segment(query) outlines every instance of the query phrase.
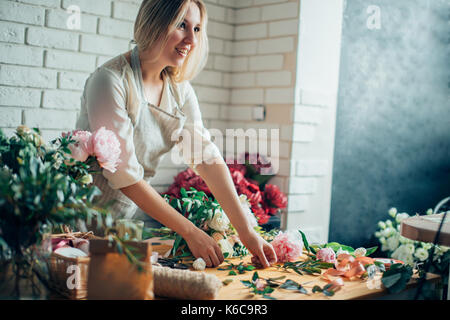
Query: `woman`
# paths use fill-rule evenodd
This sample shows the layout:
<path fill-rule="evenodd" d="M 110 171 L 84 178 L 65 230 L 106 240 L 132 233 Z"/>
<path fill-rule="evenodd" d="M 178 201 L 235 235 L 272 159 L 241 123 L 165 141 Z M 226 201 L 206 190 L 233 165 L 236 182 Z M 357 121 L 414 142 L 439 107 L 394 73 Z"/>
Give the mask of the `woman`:
<path fill-rule="evenodd" d="M 102 175 L 97 175 L 93 181 L 102 191 L 101 201 L 105 203 L 111 200 L 116 200 L 111 210 L 115 217 L 134 217 L 138 208 L 150 216 L 179 234 L 185 239 L 194 256 L 203 258 L 208 267 L 216 266 L 224 261 L 223 254 L 214 240 L 171 207 L 146 181 L 154 175 L 161 156 L 171 150 L 177 142 L 172 138 L 183 130 L 199 138 L 202 145 L 202 159 L 195 152 L 188 156 L 184 156 L 191 166 L 204 180 L 226 213 L 239 235 L 242 242 L 265 268 L 277 260 L 272 246 L 260 237 L 251 227 L 242 208 L 228 169 L 219 151 L 211 141 L 207 131 L 203 126 L 196 95 L 188 81 L 198 74 L 205 64 L 208 50 L 206 31 L 207 14 L 203 0 L 143 0 L 135 22 L 134 35 L 137 46 L 131 51 L 112 59 L 96 70 L 87 80 L 82 99 L 82 109 L 77 124 L 78 129 L 93 131 L 103 126 L 115 132 L 121 144 L 121 162 L 114 173 L 104 170 Z"/>

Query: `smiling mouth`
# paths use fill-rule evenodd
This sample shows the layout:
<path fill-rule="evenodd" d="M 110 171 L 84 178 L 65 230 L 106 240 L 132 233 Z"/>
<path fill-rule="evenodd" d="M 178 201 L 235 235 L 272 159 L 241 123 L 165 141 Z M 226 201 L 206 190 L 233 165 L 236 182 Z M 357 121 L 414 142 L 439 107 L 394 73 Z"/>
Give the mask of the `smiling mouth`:
<path fill-rule="evenodd" d="M 188 49 L 182 49 L 176 48 L 176 51 L 180 56 L 185 57 L 188 55 L 189 51 Z"/>

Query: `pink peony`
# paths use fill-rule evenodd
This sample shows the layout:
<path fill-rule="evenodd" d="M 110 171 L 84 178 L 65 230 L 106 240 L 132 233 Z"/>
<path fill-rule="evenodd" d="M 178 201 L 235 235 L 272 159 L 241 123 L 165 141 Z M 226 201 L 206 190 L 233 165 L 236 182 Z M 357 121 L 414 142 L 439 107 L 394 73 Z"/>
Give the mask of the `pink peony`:
<path fill-rule="evenodd" d="M 121 153 L 120 143 L 116 136 L 112 131 L 105 129 L 105 127 L 101 127 L 92 134 L 92 140 L 93 152 L 96 157 L 98 162 L 101 167 L 113 173 L 115 172 L 118 165 L 121 161 L 119 157 Z"/>
<path fill-rule="evenodd" d="M 91 139 L 91 133 L 87 131 L 76 130 L 72 132 L 72 139 L 76 141 L 75 143 L 72 143 L 68 146 L 71 151 L 71 156 L 75 161 L 85 162 L 89 156 L 93 153 Z"/>
<path fill-rule="evenodd" d="M 316 258 L 319 260 L 329 263 L 335 263 L 336 261 L 336 255 L 333 249 L 331 248 L 321 248 L 316 254 Z"/>
<path fill-rule="evenodd" d="M 277 255 L 278 262 L 293 262 L 302 255 L 303 244 L 302 240 L 297 232 L 284 232 L 286 233 L 281 233 L 277 235 L 271 243 Z"/>

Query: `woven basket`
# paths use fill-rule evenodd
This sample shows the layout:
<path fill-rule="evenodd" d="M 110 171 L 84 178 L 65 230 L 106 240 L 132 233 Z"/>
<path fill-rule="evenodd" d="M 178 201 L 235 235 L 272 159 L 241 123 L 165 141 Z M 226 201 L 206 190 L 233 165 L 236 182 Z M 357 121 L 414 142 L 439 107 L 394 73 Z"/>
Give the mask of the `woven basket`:
<path fill-rule="evenodd" d="M 53 252 L 48 261 L 49 277 L 50 275 L 49 286 L 55 291 L 66 298 L 79 300 L 87 298 L 87 288 L 88 272 L 90 257 L 85 257 L 71 258 L 63 256 Z M 95 236 L 90 232 L 86 233 L 77 232 L 73 233 L 69 232 L 69 233 L 51 235 L 52 238 L 70 238 L 99 239 Z"/>

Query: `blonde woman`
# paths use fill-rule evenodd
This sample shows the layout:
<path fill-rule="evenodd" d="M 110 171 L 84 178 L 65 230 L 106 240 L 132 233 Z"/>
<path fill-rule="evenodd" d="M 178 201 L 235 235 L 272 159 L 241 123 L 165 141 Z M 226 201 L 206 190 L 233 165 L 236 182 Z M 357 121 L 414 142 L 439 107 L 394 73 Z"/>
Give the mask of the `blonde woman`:
<path fill-rule="evenodd" d="M 207 14 L 203 0 L 143 0 L 135 22 L 134 32 L 135 48 L 110 60 L 96 70 L 87 80 L 82 98 L 82 108 L 77 124 L 78 129 L 93 131 L 101 127 L 114 131 L 121 142 L 121 162 L 114 173 L 104 170 L 102 175 L 97 175 L 93 181 L 102 191 L 101 202 L 116 201 L 111 210 L 115 217 L 134 218 L 139 210 L 178 233 L 185 239 L 194 256 L 203 258 L 208 267 L 218 266 L 224 259 L 221 250 L 214 240 L 166 203 L 147 181 L 153 176 L 162 155 L 171 150 L 180 141 L 173 141 L 174 133 L 184 130 L 200 138 L 203 153 L 200 161 L 194 151 L 186 161 L 204 180 L 226 213 L 239 235 L 242 242 L 265 268 L 277 260 L 272 246 L 259 236 L 251 227 L 242 208 L 228 169 L 219 151 L 211 141 L 208 132 L 203 126 L 197 98 L 189 81 L 200 72 L 206 61 L 208 50 L 206 31 Z"/>

